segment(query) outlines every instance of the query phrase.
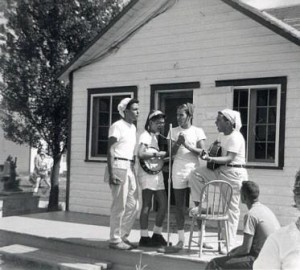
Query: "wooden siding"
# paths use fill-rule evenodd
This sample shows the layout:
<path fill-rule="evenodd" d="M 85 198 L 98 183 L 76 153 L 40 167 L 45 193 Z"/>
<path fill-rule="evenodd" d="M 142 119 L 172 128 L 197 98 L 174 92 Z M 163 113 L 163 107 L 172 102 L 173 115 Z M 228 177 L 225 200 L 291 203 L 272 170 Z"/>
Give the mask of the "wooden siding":
<path fill-rule="evenodd" d="M 196 107 L 194 124 L 203 127 L 210 143 L 216 138 L 217 132 L 214 123 L 217 111 L 223 108 L 232 106 L 232 93 L 230 87 L 215 87 L 215 80 L 225 80 L 282 76 L 287 76 L 287 95 L 285 157 L 285 165 L 283 170 L 248 169 L 250 179 L 256 181 L 261 187 L 261 201 L 274 210 L 283 226 L 296 218 L 296 212 L 291 206 L 293 202 L 292 187 L 296 171 L 299 167 L 300 150 L 300 90 L 299 68 L 300 58 L 300 48 L 287 40 L 218 0 L 180 0 L 172 9 L 154 19 L 140 30 L 118 49 L 100 62 L 92 64 L 74 73 L 74 82 L 72 131 L 70 210 L 74 211 L 108 215 L 110 211 L 110 191 L 108 185 L 103 182 L 105 163 L 85 163 L 87 100 L 87 88 L 137 85 L 141 110 L 141 114 L 138 124 L 138 131 L 142 131 L 146 116 L 150 107 L 150 85 L 155 84 L 200 81 L 202 88 L 194 90 L 194 103 Z"/>

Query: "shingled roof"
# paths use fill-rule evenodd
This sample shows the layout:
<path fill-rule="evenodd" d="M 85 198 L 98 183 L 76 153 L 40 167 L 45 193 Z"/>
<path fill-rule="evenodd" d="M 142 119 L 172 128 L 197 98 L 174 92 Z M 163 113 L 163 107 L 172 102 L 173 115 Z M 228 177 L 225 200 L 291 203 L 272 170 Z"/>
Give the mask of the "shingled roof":
<path fill-rule="evenodd" d="M 292 6 L 279 8 L 267 9 L 263 11 L 269 14 L 286 24 L 300 31 L 300 5 L 294 5 L 296 6 Z"/>

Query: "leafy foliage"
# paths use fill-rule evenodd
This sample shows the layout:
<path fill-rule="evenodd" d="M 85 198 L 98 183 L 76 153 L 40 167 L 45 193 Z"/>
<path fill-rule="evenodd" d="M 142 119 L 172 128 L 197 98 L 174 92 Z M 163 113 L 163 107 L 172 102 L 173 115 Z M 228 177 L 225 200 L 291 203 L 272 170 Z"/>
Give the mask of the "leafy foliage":
<path fill-rule="evenodd" d="M 5 0 L 0 7 L 6 20 L 0 27 L 0 36 L 5 39 L 1 46 L 0 70 L 3 80 L 0 89 L 2 97 L 0 111 L 2 125 L 6 138 L 20 144 L 37 145 L 41 138 L 47 143 L 54 160 L 54 167 L 59 165 L 60 158 L 67 145 L 68 122 L 70 91 L 69 86 L 65 86 L 56 79 L 58 72 L 100 32 L 121 9 L 120 0 L 69 0 L 65 1 L 53 0 Z M 52 187 L 58 186 L 58 179 L 51 179 Z"/>

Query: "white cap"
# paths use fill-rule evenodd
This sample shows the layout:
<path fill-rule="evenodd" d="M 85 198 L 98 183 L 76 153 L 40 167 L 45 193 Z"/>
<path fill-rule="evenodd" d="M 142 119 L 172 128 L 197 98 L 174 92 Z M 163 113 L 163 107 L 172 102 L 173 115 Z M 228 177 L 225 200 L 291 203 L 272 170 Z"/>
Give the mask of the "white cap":
<path fill-rule="evenodd" d="M 239 131 L 242 126 L 240 114 L 240 112 L 233 110 L 229 109 L 225 109 L 219 112 L 224 115 L 231 123 L 235 125 L 235 129 Z"/>
<path fill-rule="evenodd" d="M 124 118 L 125 117 L 124 112 L 128 104 L 132 99 L 133 98 L 126 98 L 122 99 L 118 105 L 118 108 L 117 106 L 119 114 Z"/>

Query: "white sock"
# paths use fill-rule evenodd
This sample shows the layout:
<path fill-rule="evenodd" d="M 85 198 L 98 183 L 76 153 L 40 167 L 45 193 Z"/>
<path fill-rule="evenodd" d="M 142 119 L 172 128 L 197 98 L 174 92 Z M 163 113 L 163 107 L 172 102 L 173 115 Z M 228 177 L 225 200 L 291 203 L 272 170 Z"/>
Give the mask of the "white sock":
<path fill-rule="evenodd" d="M 155 225 L 153 229 L 153 233 L 158 234 L 162 234 L 162 227 L 158 227 Z"/>
<path fill-rule="evenodd" d="M 149 237 L 149 235 L 148 230 L 141 230 L 141 237 Z"/>
<path fill-rule="evenodd" d="M 181 240 L 184 244 L 185 240 L 184 230 L 178 230 L 178 238 L 180 242 Z"/>

